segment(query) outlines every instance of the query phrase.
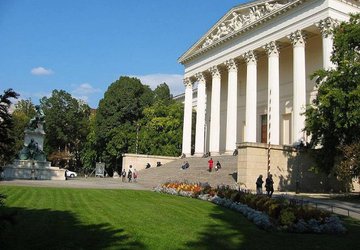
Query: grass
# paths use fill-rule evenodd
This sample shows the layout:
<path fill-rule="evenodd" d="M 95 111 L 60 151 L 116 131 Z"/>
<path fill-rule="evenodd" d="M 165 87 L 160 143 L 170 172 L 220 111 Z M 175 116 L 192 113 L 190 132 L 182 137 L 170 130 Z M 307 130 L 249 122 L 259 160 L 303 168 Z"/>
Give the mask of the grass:
<path fill-rule="evenodd" d="M 78 189 L 42 188 L 2 186 L 0 192 L 6 195 L 6 207 L 2 209 L 7 213 L 16 212 L 16 224 L 2 226 L 0 230 L 0 249 L 7 249 L 265 249 L 346 249 L 356 249 L 360 244 L 360 221 L 346 219 L 346 226 L 349 230 L 348 234 L 340 236 L 305 234 L 290 234 L 261 231 L 239 214 L 208 202 L 146 191 Z"/>

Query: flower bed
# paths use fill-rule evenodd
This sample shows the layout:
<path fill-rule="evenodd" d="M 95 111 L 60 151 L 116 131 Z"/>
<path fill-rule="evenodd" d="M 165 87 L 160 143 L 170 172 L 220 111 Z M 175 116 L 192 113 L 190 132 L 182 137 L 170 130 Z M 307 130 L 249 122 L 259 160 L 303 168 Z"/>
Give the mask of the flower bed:
<path fill-rule="evenodd" d="M 275 230 L 300 233 L 316 233 L 339 234 L 345 233 L 346 229 L 342 224 L 338 217 L 326 211 L 314 208 L 308 205 L 300 205 L 294 200 L 290 200 L 284 197 L 272 199 L 264 195 L 255 195 L 250 193 L 245 190 L 239 190 L 233 189 L 228 186 L 219 186 L 215 189 L 208 184 L 176 182 L 169 182 L 160 185 L 154 189 L 155 191 L 169 194 L 190 197 L 212 202 L 216 204 L 233 210 L 241 213 L 260 228 L 266 230 Z"/>

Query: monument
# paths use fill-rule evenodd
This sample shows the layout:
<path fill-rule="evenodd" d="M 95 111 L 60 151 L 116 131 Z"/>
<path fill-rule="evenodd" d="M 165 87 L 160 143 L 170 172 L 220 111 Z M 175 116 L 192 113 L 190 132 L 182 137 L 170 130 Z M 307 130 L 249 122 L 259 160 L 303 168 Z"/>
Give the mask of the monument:
<path fill-rule="evenodd" d="M 46 161 L 46 156 L 43 149 L 45 134 L 44 128 L 45 116 L 40 106 L 36 105 L 35 107 L 36 111 L 36 115 L 30 120 L 26 128 L 25 127 L 24 145 L 22 149 L 19 153 L 18 158 L 11 164 L 4 167 L 3 177 L 6 179 L 22 179 L 45 180 L 65 180 L 65 170 L 57 167 L 51 167 L 51 162 Z"/>

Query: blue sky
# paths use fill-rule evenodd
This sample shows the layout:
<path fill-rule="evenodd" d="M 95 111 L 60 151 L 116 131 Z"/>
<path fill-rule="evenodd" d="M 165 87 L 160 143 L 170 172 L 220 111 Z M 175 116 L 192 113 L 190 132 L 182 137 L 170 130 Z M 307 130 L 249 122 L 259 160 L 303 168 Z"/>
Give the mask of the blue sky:
<path fill-rule="evenodd" d="M 75 96 L 84 100 L 94 109 L 110 84 L 123 75 L 137 77 L 153 88 L 165 81 L 170 87 L 172 94 L 176 95 L 183 92 L 182 76 L 184 69 L 176 60 L 231 8 L 244 2 L 243 0 L 0 0 L 0 92 L 11 87 L 20 94 L 21 99 L 31 98 L 36 104 L 42 96 L 50 96 L 52 89 L 63 89 Z"/>

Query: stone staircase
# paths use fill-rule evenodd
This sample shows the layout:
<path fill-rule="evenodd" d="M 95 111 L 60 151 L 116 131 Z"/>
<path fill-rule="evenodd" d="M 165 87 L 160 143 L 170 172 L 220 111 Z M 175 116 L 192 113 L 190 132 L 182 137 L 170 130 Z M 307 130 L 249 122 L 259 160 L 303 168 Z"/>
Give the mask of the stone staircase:
<path fill-rule="evenodd" d="M 208 161 L 210 158 L 195 158 L 191 157 L 177 160 L 163 165 L 160 167 L 152 167 L 148 169 L 139 170 L 138 184 L 146 188 L 152 188 L 169 181 L 185 181 L 193 183 L 194 182 L 206 182 L 215 187 L 222 184 L 227 185 L 232 185 L 236 184 L 237 174 L 237 156 L 214 156 L 212 158 L 214 162 L 214 167 L 218 159 L 223 167 L 218 171 L 213 170 L 212 172 L 208 172 Z M 184 161 L 188 161 L 191 166 L 185 170 L 181 169 L 182 164 L 183 165 Z"/>

